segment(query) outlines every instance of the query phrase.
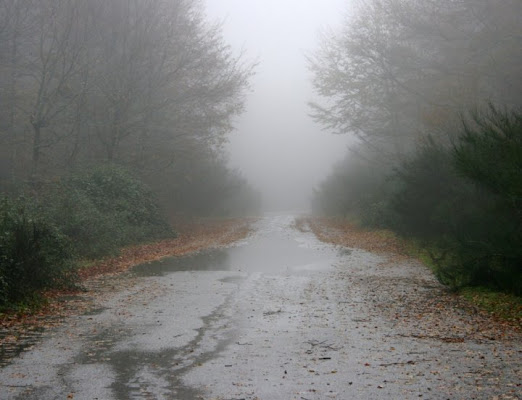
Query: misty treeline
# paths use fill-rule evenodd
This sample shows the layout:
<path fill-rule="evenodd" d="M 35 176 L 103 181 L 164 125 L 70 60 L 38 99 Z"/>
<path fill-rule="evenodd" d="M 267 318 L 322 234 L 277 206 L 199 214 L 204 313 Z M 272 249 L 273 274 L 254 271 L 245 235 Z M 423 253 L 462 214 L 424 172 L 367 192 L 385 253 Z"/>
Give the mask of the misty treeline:
<path fill-rule="evenodd" d="M 468 285 L 484 286 L 522 294 L 522 49 L 522 3 L 518 0 L 453 0 L 444 2 L 433 0 L 370 0 L 359 3 L 340 31 L 324 33 L 321 47 L 308 59 L 315 89 L 323 100 L 311 104 L 312 116 L 332 132 L 354 134 L 359 140 L 315 192 L 314 207 L 317 212 L 350 217 L 369 227 L 389 228 L 416 242 L 429 253 L 441 280 L 455 288 Z"/>
<path fill-rule="evenodd" d="M 0 0 L 0 194 L 5 198 L 1 205 L 0 270 L 0 302 L 9 300 L 11 287 L 21 280 L 45 286 L 54 279 L 36 279 L 35 273 L 69 258 L 68 252 L 90 257 L 110 253 L 116 246 L 169 234 L 164 222 L 166 215 L 243 215 L 257 209 L 260 198 L 240 174 L 228 167 L 223 147 L 235 117 L 241 113 L 253 66 L 242 54 L 234 54 L 222 37 L 220 25 L 206 21 L 201 2 L 196 0 Z M 163 206 L 163 218 L 157 204 Z"/>

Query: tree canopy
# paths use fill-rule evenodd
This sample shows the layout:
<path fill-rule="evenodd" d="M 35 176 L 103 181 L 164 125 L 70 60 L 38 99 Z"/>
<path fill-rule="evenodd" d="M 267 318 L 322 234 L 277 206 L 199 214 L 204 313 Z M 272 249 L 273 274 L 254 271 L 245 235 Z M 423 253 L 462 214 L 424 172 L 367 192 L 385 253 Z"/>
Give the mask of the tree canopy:
<path fill-rule="evenodd" d="M 124 166 L 160 190 L 183 186 L 189 169 L 202 171 L 209 162 L 200 158 L 203 154 L 219 161 L 222 168 L 227 169 L 221 150 L 228 134 L 233 128 L 233 121 L 243 110 L 244 98 L 254 66 L 243 54 L 236 54 L 223 39 L 220 25 L 207 21 L 201 1 L 195 0 L 0 0 L 0 188 L 5 189 L 22 181 L 44 182 L 66 173 L 105 163 Z"/>
<path fill-rule="evenodd" d="M 441 281 L 455 287 L 466 285 L 486 286 L 520 294 L 522 233 L 521 224 L 521 145 L 522 81 L 521 76 L 522 2 L 515 0 L 498 1 L 494 0 L 362 0 L 339 31 L 324 34 L 321 47 L 308 58 L 314 87 L 321 100 L 311 103 L 311 115 L 329 131 L 355 135 L 360 139 L 347 158 L 334 167 L 334 172 L 315 190 L 314 203 L 316 211 L 328 214 L 348 216 L 365 225 L 388 228 L 418 243 L 430 254 L 435 270 Z"/>
<path fill-rule="evenodd" d="M 521 48 L 519 42 L 522 36 L 520 17 L 522 13 L 522 2 L 515 0 L 499 1 L 487 0 L 453 0 L 441 3 L 435 0 L 372 0 L 359 3 L 353 14 L 347 17 L 342 30 L 324 33 L 321 47 L 309 57 L 309 65 L 313 75 L 313 84 L 322 101 L 310 103 L 313 117 L 327 128 L 337 133 L 351 133 L 376 145 L 408 147 L 420 137 L 442 131 L 458 122 L 462 113 L 472 107 L 480 107 L 489 102 L 510 107 L 519 107 L 522 103 L 520 73 Z"/>

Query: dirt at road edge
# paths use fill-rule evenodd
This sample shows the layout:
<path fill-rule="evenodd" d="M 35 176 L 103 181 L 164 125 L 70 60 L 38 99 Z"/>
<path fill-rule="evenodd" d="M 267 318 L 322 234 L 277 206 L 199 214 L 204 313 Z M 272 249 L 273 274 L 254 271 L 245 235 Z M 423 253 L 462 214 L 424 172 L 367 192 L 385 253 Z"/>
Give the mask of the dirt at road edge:
<path fill-rule="evenodd" d="M 398 239 L 381 231 L 371 231 L 360 229 L 349 223 L 329 218 L 305 218 L 297 221 L 297 227 L 303 229 L 307 227 L 322 241 L 346 247 L 361 249 L 382 255 L 384 259 L 380 266 L 381 276 L 372 276 L 371 282 L 365 282 L 375 289 L 369 300 L 376 304 L 386 316 L 405 328 L 405 334 L 421 338 L 433 338 L 446 342 L 460 342 L 470 340 L 517 340 L 522 342 L 522 330 L 519 323 L 500 320 L 484 311 L 478 309 L 461 296 L 450 291 L 438 282 L 429 269 L 416 260 L 407 255 L 406 246 Z M 401 269 L 402 265 L 409 265 L 412 269 L 406 276 Z"/>
<path fill-rule="evenodd" d="M 122 249 L 120 256 L 101 260 L 79 271 L 79 289 L 55 291 L 45 293 L 46 305 L 39 310 L 22 314 L 0 314 L 0 366 L 5 365 L 13 357 L 34 345 L 45 330 L 59 326 L 66 317 L 85 313 L 92 309 L 95 299 L 101 296 L 108 295 L 120 286 L 127 287 L 132 285 L 133 279 L 127 276 L 121 275 L 135 265 L 153 261 L 166 257 L 181 256 L 207 249 L 225 246 L 245 238 L 251 231 L 251 226 L 255 219 L 237 218 L 235 219 L 194 220 L 177 223 L 178 237 L 147 244 L 132 246 Z"/>

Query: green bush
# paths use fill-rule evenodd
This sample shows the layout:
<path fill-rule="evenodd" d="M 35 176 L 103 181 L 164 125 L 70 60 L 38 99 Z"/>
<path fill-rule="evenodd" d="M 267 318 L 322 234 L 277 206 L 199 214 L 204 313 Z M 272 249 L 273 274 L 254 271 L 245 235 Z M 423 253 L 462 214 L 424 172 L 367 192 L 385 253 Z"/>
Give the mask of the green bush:
<path fill-rule="evenodd" d="M 397 182 L 398 189 L 394 194 L 389 204 L 398 217 L 390 227 L 404 236 L 417 238 L 425 242 L 438 242 L 444 239 L 447 233 L 457 229 L 461 220 L 468 212 L 470 206 L 475 203 L 475 191 L 472 185 L 458 175 L 454 167 L 451 151 L 431 138 L 414 154 L 395 169 L 394 178 Z"/>
<path fill-rule="evenodd" d="M 146 186 L 122 168 L 113 166 L 103 166 L 65 179 L 46 193 L 43 211 L 54 221 L 61 231 L 71 239 L 78 257 L 93 258 L 116 254 L 121 246 L 174 235 L 161 213 L 154 195 Z"/>
<path fill-rule="evenodd" d="M 148 188 L 123 169 L 111 166 L 97 168 L 66 178 L 38 191 L 31 190 L 31 196 L 15 200 L 3 199 L 0 205 L 0 308 L 25 302 L 46 289 L 62 286 L 74 282 L 74 266 L 79 258 L 96 258 L 116 254 L 122 246 L 175 235 L 162 216 L 154 197 Z"/>
<path fill-rule="evenodd" d="M 471 121 L 465 124 L 463 133 L 453 152 L 455 165 L 458 172 L 475 185 L 480 196 L 490 199 L 476 214 L 474 223 L 467 242 L 463 243 L 473 264 L 468 267 L 481 273 L 474 276 L 476 285 L 484 284 L 508 290 L 522 295 L 522 115 L 518 112 L 506 112 L 500 111 L 491 106 L 488 113 L 477 113 Z"/>
<path fill-rule="evenodd" d="M 391 195 L 396 189 L 396 182 L 388 177 L 389 170 L 387 165 L 383 165 L 371 159 L 363 159 L 348 157 L 336 164 L 334 172 L 324 181 L 314 193 L 313 202 L 313 208 L 314 212 L 327 215 L 346 216 L 357 219 L 363 226 L 380 228 L 389 226 L 395 218 L 394 214 L 389 205 Z"/>
<path fill-rule="evenodd" d="M 42 206 L 42 210 L 71 241 L 76 255 L 81 258 L 95 258 L 117 253 L 120 240 L 113 232 L 118 223 L 114 217 L 100 212 L 90 199 L 81 191 L 65 187 L 61 184 L 45 194 L 45 202 Z"/>
<path fill-rule="evenodd" d="M 40 217 L 28 213 L 25 199 L 14 201 L 4 198 L 0 205 L 0 308 L 25 301 L 44 289 L 67 285 L 74 282 L 73 261 L 70 243 L 67 237 L 60 232 L 51 224 Z"/>
<path fill-rule="evenodd" d="M 393 168 L 375 158 L 346 158 L 320 186 L 314 195 L 314 209 L 321 213 L 354 217 L 363 225 L 375 228 L 389 228 L 421 245 L 431 254 L 438 278 L 452 287 L 480 286 L 520 295 L 522 291 L 522 115 L 518 112 L 502 112 L 492 107 L 486 112 L 476 114 L 465 122 L 460 132 L 448 132 L 447 136 L 458 138 L 452 147 L 430 137 L 408 157 Z"/>
<path fill-rule="evenodd" d="M 489 114 L 476 116 L 471 124 L 466 124 L 453 149 L 430 140 L 396 170 L 395 178 L 399 183 L 399 189 L 393 196 L 391 202 L 392 208 L 397 217 L 390 227 L 405 236 L 418 240 L 432 250 L 437 267 L 437 274 L 443 282 L 454 287 L 470 286 L 485 286 L 518 294 L 522 293 L 522 121 L 518 113 L 506 114 L 493 109 Z"/>

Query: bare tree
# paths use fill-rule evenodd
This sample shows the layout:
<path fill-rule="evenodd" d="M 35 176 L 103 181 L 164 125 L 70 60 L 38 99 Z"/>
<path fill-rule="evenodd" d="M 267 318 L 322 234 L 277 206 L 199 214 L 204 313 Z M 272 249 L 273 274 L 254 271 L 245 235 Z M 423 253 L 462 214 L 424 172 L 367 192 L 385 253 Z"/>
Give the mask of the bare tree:
<path fill-rule="evenodd" d="M 16 76 L 12 80 L 11 93 L 20 92 L 19 96 L 11 96 L 10 105 L 20 115 L 19 130 L 31 129 L 31 141 L 25 144 L 31 149 L 30 162 L 30 174 L 34 179 L 39 171 L 42 151 L 63 139 L 64 133 L 62 118 L 69 110 L 76 93 L 72 92 L 71 85 L 77 74 L 85 47 L 83 41 L 84 37 L 79 28 L 79 1 L 56 0 L 46 0 L 37 2 L 17 2 L 25 7 L 15 9 L 23 13 L 25 32 L 21 36 L 15 25 L 11 33 L 16 39 Z"/>
<path fill-rule="evenodd" d="M 203 171 L 212 171 L 200 157 L 217 157 L 236 116 L 241 112 L 253 64 L 245 61 L 243 54 L 234 54 L 222 38 L 220 25 L 207 23 L 200 0 L 192 0 L 0 0 L 0 101 L 2 105 L 0 111 L 1 163 L 11 156 L 20 178 L 43 178 L 62 173 L 61 169 L 72 169 L 105 162 L 121 164 L 137 171 L 159 187 L 183 182 L 187 164 L 195 171 L 200 163 Z"/>
<path fill-rule="evenodd" d="M 0 89 L 1 93 L 0 100 L 0 143 L 3 147 L 0 174 L 12 181 L 15 177 L 15 165 L 18 158 L 19 148 L 23 141 L 22 132 L 19 122 L 21 115 L 18 107 L 21 95 L 18 85 L 21 72 L 22 62 L 23 44 L 32 31 L 30 20 L 30 12 L 33 5 L 31 0 L 0 0 Z"/>
<path fill-rule="evenodd" d="M 522 14 L 521 2 L 509 0 L 500 4 L 492 0 L 454 0 L 443 3 L 433 0 L 422 1 L 408 0 L 372 0 L 361 4 L 355 15 L 348 18 L 342 31 L 325 35 L 322 46 L 308 61 L 314 76 L 314 86 L 324 102 L 311 104 L 312 115 L 327 128 L 339 133 L 353 133 L 373 145 L 406 147 L 427 132 L 433 134 L 454 123 L 462 111 L 491 100 L 503 104 L 520 105 L 520 79 L 516 79 L 522 52 L 515 44 L 521 34 L 521 24 L 515 20 Z"/>
<path fill-rule="evenodd" d="M 105 156 L 108 161 L 116 160 L 144 165 L 159 151 L 176 146 L 184 136 L 208 140 L 217 140 L 231 129 L 231 118 L 241 111 L 243 102 L 242 95 L 251 72 L 251 66 L 241 65 L 241 60 L 235 57 L 221 39 L 219 26 L 208 27 L 198 3 L 192 0 L 179 0 L 174 2 L 160 1 L 117 1 L 102 5 L 97 30 L 100 36 L 95 52 L 98 61 L 95 71 L 95 89 L 92 93 L 93 128 L 105 152 Z"/>

